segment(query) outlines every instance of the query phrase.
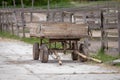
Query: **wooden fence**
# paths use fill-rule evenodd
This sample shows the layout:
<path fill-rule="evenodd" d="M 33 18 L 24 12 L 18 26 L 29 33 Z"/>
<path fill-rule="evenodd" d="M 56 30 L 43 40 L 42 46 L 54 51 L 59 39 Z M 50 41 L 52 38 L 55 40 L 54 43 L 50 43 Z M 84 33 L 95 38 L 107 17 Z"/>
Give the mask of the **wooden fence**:
<path fill-rule="evenodd" d="M 119 47 L 118 49 L 120 54 L 120 13 L 117 7 L 113 6 L 108 7 L 108 5 L 100 5 L 98 6 L 86 7 L 78 8 L 74 8 L 68 9 L 70 8 L 58 9 L 54 9 L 46 10 L 42 9 L 26 8 L 15 8 L 11 9 L 5 8 L 0 9 L 0 31 L 4 31 L 12 33 L 14 35 L 18 35 L 19 37 L 19 33 L 23 32 L 22 33 L 22 37 L 26 37 L 25 31 L 27 23 L 35 23 L 39 24 L 40 22 L 39 20 L 37 21 L 34 20 L 34 14 L 39 14 L 43 13 L 47 15 L 46 17 L 46 21 L 53 22 L 65 22 L 76 23 L 76 24 L 80 23 L 84 23 L 88 24 L 90 30 L 94 30 L 96 29 L 101 30 L 101 48 L 105 49 L 110 45 L 107 45 L 108 41 L 108 34 L 107 29 L 118 29 L 118 35 L 119 35 L 117 39 L 118 39 L 119 45 L 118 43 Z M 26 20 L 26 15 L 30 14 L 29 17 L 30 17 L 29 20 Z"/>

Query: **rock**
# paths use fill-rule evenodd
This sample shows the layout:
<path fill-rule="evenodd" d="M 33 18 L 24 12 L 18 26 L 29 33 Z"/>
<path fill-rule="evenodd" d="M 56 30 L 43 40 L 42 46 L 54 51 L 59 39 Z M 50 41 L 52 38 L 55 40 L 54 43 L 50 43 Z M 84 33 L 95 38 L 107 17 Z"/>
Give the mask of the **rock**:
<path fill-rule="evenodd" d="M 114 60 L 112 63 L 112 65 L 115 65 L 120 63 L 120 59 L 116 59 L 118 60 Z"/>

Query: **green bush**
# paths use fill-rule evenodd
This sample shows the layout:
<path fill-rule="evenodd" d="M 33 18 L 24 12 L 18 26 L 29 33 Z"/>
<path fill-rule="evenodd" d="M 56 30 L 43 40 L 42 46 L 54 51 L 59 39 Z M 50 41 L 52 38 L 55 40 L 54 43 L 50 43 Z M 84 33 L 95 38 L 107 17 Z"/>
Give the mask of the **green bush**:
<path fill-rule="evenodd" d="M 36 6 L 47 5 L 48 0 L 34 0 L 35 7 Z M 62 3 L 60 2 L 64 3 L 69 2 L 72 0 L 49 0 L 51 4 Z M 3 1 L 6 2 L 7 2 L 8 6 L 14 5 L 13 4 L 13 0 L 0 0 L 1 4 L 0 2 L 1 6 Z M 25 6 L 29 6 L 32 5 L 32 0 L 23 0 L 23 2 Z M 15 0 L 16 5 L 19 6 L 21 5 L 21 0 Z"/>

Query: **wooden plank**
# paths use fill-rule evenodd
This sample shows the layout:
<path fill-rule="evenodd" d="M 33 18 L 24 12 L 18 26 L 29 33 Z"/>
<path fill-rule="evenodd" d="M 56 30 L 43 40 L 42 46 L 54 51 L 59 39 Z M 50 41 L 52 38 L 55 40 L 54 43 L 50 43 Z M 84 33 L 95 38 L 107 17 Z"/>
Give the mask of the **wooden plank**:
<path fill-rule="evenodd" d="M 43 37 L 47 38 L 45 37 L 50 38 L 76 38 L 87 37 L 88 35 L 88 29 L 87 25 L 83 24 L 79 24 L 65 23 L 52 23 L 48 22 L 50 23 L 40 23 L 42 24 L 41 27 L 36 28 L 35 32 L 33 32 L 29 35 L 34 36 Z"/>
<path fill-rule="evenodd" d="M 99 63 L 103 63 L 102 62 L 101 60 L 90 57 L 87 56 L 83 54 L 76 50 L 75 49 L 75 53 L 82 57 L 82 58 L 94 61 Z"/>
<path fill-rule="evenodd" d="M 24 13 L 21 13 L 22 22 L 23 32 L 23 37 L 25 37 L 25 24 L 24 17 Z"/>
<path fill-rule="evenodd" d="M 14 35 L 14 27 L 12 22 L 11 27 L 12 31 L 12 35 Z"/>
<path fill-rule="evenodd" d="M 104 50 L 105 48 L 105 43 L 104 38 L 105 34 L 104 25 L 104 20 L 103 11 L 101 11 L 101 27 L 100 25 L 101 31 L 101 49 Z"/>
<path fill-rule="evenodd" d="M 118 32 L 119 36 L 118 40 L 119 44 L 118 43 L 119 49 L 118 47 L 119 53 L 120 56 L 120 10 L 118 13 Z"/>

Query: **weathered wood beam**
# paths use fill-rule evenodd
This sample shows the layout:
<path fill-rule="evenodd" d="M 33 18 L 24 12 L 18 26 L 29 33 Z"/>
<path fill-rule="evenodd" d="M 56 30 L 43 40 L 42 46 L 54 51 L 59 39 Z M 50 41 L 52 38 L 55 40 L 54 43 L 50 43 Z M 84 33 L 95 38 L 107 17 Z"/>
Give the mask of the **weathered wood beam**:
<path fill-rule="evenodd" d="M 104 18 L 103 11 L 101 11 L 101 27 L 100 25 L 101 31 L 101 49 L 103 49 L 104 51 L 105 47 L 105 43 L 104 38 L 105 34 L 104 25 Z"/>
<path fill-rule="evenodd" d="M 118 47 L 119 53 L 120 56 L 120 10 L 118 13 L 118 35 L 119 35 L 118 39 L 119 45 L 118 43 L 119 49 Z"/>
<path fill-rule="evenodd" d="M 101 60 L 90 57 L 89 57 L 85 55 L 84 55 L 78 51 L 76 50 L 75 49 L 75 53 L 82 57 L 82 58 L 94 61 L 99 63 L 103 63 L 102 62 Z"/>

